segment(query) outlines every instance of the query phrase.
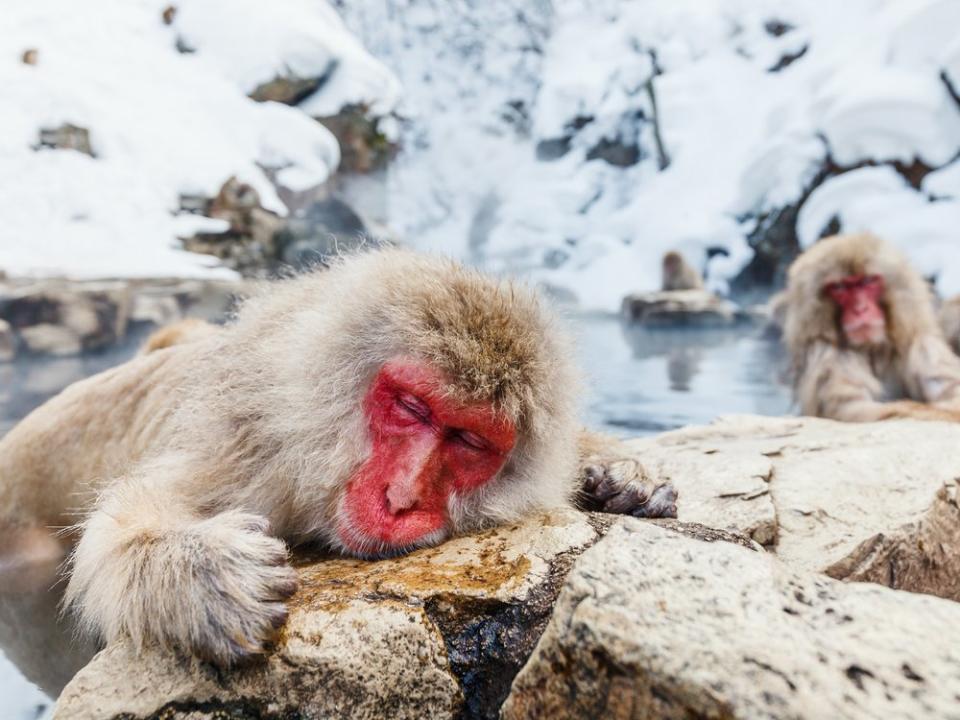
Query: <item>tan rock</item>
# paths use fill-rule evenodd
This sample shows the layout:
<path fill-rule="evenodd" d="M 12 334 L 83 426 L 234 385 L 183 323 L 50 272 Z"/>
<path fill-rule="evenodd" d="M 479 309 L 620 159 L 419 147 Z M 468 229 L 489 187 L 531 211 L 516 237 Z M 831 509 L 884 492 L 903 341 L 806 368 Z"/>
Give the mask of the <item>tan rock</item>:
<path fill-rule="evenodd" d="M 0 363 L 5 362 L 9 362 L 13 360 L 16 354 L 16 339 L 10 324 L 0 318 Z"/>
<path fill-rule="evenodd" d="M 30 353 L 65 357 L 79 354 L 83 348 L 80 336 L 72 330 L 64 326 L 48 323 L 41 323 L 33 326 L 21 328 L 19 334 L 24 346 Z"/>
<path fill-rule="evenodd" d="M 909 421 L 856 424 L 809 418 L 729 417 L 709 426 L 689 428 L 630 443 L 652 475 L 672 480 L 680 492 L 679 519 L 742 532 L 773 549 L 780 558 L 798 568 L 825 572 L 838 579 L 868 580 L 899 588 L 960 600 L 960 511 L 957 506 L 957 485 L 960 474 L 960 425 Z"/>
<path fill-rule="evenodd" d="M 62 693 L 54 717 L 73 720 L 154 716 L 164 709 L 164 719 L 206 717 L 215 710 L 311 717 L 364 718 L 448 718 L 478 715 L 479 709 L 500 707 L 512 678 L 526 660 L 548 619 L 563 578 L 577 556 L 599 536 L 587 516 L 573 511 L 560 511 L 528 522 L 459 539 L 397 559 L 374 562 L 326 558 L 300 567 L 302 588 L 291 602 L 291 614 L 276 652 L 261 664 L 223 674 L 202 663 L 149 648 L 138 657 L 129 643 L 111 645 L 78 674 Z"/>
<path fill-rule="evenodd" d="M 622 314 L 626 320 L 649 327 L 663 327 L 690 326 L 703 328 L 728 327 L 748 319 L 735 304 L 703 289 L 691 289 L 632 294 L 623 299 Z"/>
<path fill-rule="evenodd" d="M 30 352 L 60 356 L 106 347 L 125 337 L 129 313 L 130 295 L 127 283 L 120 281 L 92 281 L 76 282 L 60 279 L 37 281 L 6 282 L 0 289 L 3 317 L 16 329 Z M 53 332 L 48 325 L 60 328 Z"/>
<path fill-rule="evenodd" d="M 929 596 L 899 592 L 871 584 L 843 584 L 814 573 L 791 569 L 769 554 L 752 552 L 728 543 L 705 544 L 649 523 L 627 519 L 582 556 L 568 577 L 551 620 L 529 662 L 516 678 L 501 715 L 504 720 L 527 718 L 651 718 L 789 718 L 793 719 L 960 718 L 960 605 Z"/>

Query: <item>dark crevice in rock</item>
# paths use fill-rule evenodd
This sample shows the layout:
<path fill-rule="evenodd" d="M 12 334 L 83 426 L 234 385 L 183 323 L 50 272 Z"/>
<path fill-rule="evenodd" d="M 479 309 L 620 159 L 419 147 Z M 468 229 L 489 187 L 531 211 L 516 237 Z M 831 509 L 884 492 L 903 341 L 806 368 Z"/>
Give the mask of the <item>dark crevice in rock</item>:
<path fill-rule="evenodd" d="M 764 27 L 765 31 L 770 35 L 774 37 L 780 37 L 790 32 L 796 28 L 793 25 L 785 21 L 778 18 L 771 18 L 765 22 Z"/>
<path fill-rule="evenodd" d="M 590 522 L 592 526 L 604 528 L 595 539 L 586 546 L 558 555 L 550 564 L 547 576 L 522 602 L 513 603 L 477 598 L 433 598 L 425 602 L 424 609 L 443 637 L 451 669 L 460 685 L 465 701 L 456 717 L 460 720 L 484 720 L 498 718 L 500 709 L 509 692 L 514 678 L 527 661 L 552 615 L 554 605 L 568 573 L 579 555 L 595 542 L 612 524 Z"/>
<path fill-rule="evenodd" d="M 615 167 L 625 168 L 637 164 L 644 156 L 639 145 L 622 139 L 615 139 L 603 138 L 592 148 L 587 152 L 586 160 L 602 160 Z"/>
<path fill-rule="evenodd" d="M 320 74 L 310 77 L 301 77 L 290 71 L 256 87 L 248 96 L 252 99 L 259 102 L 272 101 L 290 105 L 295 105 L 304 100 L 319 90 L 329 81 L 339 64 L 337 60 L 331 59 Z"/>
<path fill-rule="evenodd" d="M 944 83 L 949 94 L 959 108 L 960 106 L 960 94 L 948 75 L 946 71 L 941 71 L 940 76 L 943 83 Z"/>
<path fill-rule="evenodd" d="M 785 69 L 804 56 L 805 56 L 809 49 L 809 44 L 805 44 L 793 52 L 787 53 L 780 57 L 778 61 L 766 71 L 770 73 L 776 73 Z"/>
<path fill-rule="evenodd" d="M 306 717 L 296 709 L 268 709 L 268 703 L 249 699 L 240 700 L 226 701 L 209 700 L 205 701 L 179 701 L 169 703 L 147 716 L 140 716 L 128 713 L 124 713 L 114 716 L 114 720 L 174 720 L 190 713 L 201 713 L 210 720 L 302 720 Z"/>
<path fill-rule="evenodd" d="M 559 159 L 566 155 L 570 150 L 572 139 L 569 135 L 564 137 L 545 139 L 538 142 L 535 147 L 535 156 L 538 161 L 551 161 Z"/>
<path fill-rule="evenodd" d="M 608 513 L 588 512 L 585 517 L 590 526 L 597 534 L 598 538 L 605 536 L 612 526 L 618 521 L 620 516 L 614 515 Z"/>
<path fill-rule="evenodd" d="M 734 293 L 742 293 L 759 286 L 778 288 L 784 286 L 786 269 L 800 253 L 799 241 L 796 232 L 797 219 L 800 209 L 815 189 L 831 176 L 831 163 L 827 162 L 808 185 L 797 201 L 793 204 L 763 212 L 756 216 L 756 225 L 747 237 L 748 244 L 754 249 L 754 257 L 734 280 L 731 287 Z"/>
<path fill-rule="evenodd" d="M 343 106 L 336 115 L 317 117 L 316 120 L 326 127 L 336 138 L 341 149 L 341 158 L 337 173 L 355 173 L 364 174 L 383 170 L 396 157 L 400 146 L 386 135 L 382 126 L 383 117 L 374 114 L 369 106 L 363 103 L 354 103 Z"/>

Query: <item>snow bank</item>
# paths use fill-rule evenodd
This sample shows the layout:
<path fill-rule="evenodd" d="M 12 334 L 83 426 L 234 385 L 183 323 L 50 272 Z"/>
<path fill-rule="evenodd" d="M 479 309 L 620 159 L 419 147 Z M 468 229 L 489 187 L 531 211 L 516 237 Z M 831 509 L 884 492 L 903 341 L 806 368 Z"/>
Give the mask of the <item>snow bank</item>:
<path fill-rule="evenodd" d="M 180 251 L 176 238 L 210 225 L 204 218 L 178 215 L 180 194 L 215 195 L 225 180 L 234 175 L 257 188 L 265 205 L 283 214 L 285 210 L 264 170 L 276 171 L 278 182 L 301 189 L 323 182 L 339 163 L 339 149 L 334 137 L 299 108 L 251 101 L 246 95 L 261 83 L 289 73 L 310 77 L 330 72 L 330 79 L 309 101 L 311 111 L 334 112 L 347 103 L 362 102 L 387 108 L 397 99 L 396 78 L 364 51 L 324 0 L 176 0 L 171 24 L 162 19 L 168 0 L 94 0 L 79 9 L 65 0 L 35 0 L 6 7 L 0 42 L 0 85 L 3 89 L 3 109 L 0 113 L 0 185 L 4 190 L 0 228 L 0 269 L 17 274 L 63 274 L 77 276 L 176 275 L 230 275 L 210 258 Z M 89 130 L 93 157 L 73 150 L 38 148 L 39 129 L 60 127 L 66 122 Z M 27 49 L 37 50 L 36 65 L 20 61 Z"/>
<path fill-rule="evenodd" d="M 907 250 L 925 270 L 936 271 L 942 292 L 960 291 L 960 257 L 950 233 L 956 225 L 953 191 L 960 190 L 960 171 L 953 162 L 960 151 L 960 111 L 953 93 L 960 88 L 960 10 L 955 0 L 689 0 L 558 0 L 518 4 L 504 0 L 467 4 L 437 4 L 421 0 L 364 0 L 338 3 L 349 25 L 372 52 L 400 73 L 405 90 L 401 110 L 409 119 L 402 139 L 405 149 L 390 174 L 390 222 L 414 244 L 455 254 L 494 270 L 525 275 L 575 297 L 588 309 L 615 310 L 624 294 L 657 286 L 661 253 L 677 247 L 708 273 L 711 286 L 722 290 L 754 255 L 746 241 L 759 214 L 799 202 L 829 160 L 835 173 L 870 163 L 921 162 L 936 169 L 917 191 L 892 171 L 856 170 L 846 183 L 832 182 L 812 199 L 800 239 L 810 243 L 826 214 L 842 219 L 844 229 L 869 229 L 885 234 Z M 618 163 L 602 159 L 613 145 Z"/>

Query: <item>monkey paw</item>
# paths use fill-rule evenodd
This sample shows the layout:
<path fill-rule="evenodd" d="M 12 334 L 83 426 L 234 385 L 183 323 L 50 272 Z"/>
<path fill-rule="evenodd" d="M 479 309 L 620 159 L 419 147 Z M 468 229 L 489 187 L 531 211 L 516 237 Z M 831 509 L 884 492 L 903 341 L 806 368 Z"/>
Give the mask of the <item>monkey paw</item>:
<path fill-rule="evenodd" d="M 259 516 L 231 511 L 205 521 L 213 525 L 202 536 L 205 546 L 194 569 L 197 586 L 193 588 L 188 613 L 182 619 L 177 644 L 218 665 L 231 666 L 263 653 L 286 621 L 288 612 L 284 601 L 296 591 L 298 582 L 295 570 L 287 564 L 287 550 L 283 541 L 266 535 L 267 521 Z"/>
<path fill-rule="evenodd" d="M 582 509 L 629 515 L 641 518 L 677 518 L 676 502 L 678 493 L 670 483 L 655 484 L 647 476 L 641 464 L 634 459 L 616 459 L 618 460 L 592 462 L 583 467 Z"/>

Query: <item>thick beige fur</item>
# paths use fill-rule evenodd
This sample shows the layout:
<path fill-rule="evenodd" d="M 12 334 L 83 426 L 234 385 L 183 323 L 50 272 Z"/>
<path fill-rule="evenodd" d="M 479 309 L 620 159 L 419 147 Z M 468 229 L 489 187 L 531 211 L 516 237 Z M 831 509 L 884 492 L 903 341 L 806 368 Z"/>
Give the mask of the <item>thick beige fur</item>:
<path fill-rule="evenodd" d="M 938 312 L 938 319 L 942 330 L 948 343 L 955 353 L 960 353 L 960 295 L 956 295 L 944 300 Z"/>
<path fill-rule="evenodd" d="M 145 354 L 194 340 L 203 339 L 217 330 L 216 326 L 199 319 L 188 318 L 156 330 L 150 335 L 141 348 L 141 354 Z"/>
<path fill-rule="evenodd" d="M 603 468 L 600 445 L 581 448 L 576 417 L 579 380 L 568 344 L 537 296 L 521 286 L 494 280 L 445 260 L 394 249 L 360 254 L 321 271 L 264 287 L 243 305 L 235 322 L 220 330 L 188 323 L 153 338 L 143 354 L 126 364 L 72 386 L 27 417 L 0 442 L 0 520 L 12 525 L 76 526 L 82 536 L 74 551 L 67 599 L 87 628 L 109 639 L 122 634 L 184 648 L 224 664 L 260 651 L 286 615 L 282 600 L 295 589 L 295 575 L 286 563 L 286 543 L 317 541 L 343 550 L 335 532 L 346 483 L 370 452 L 360 400 L 385 361 L 405 357 L 430 362 L 450 378 L 448 392 L 463 399 L 490 401 L 518 427 L 518 440 L 501 472 L 478 491 L 449 499 L 447 528 L 424 543 L 576 500 L 584 463 L 602 466 L 601 500 L 617 510 L 642 515 L 675 514 L 672 489 L 648 491 L 641 470 L 618 463 Z M 365 552 L 375 556 L 389 549 L 370 546 Z"/>
<path fill-rule="evenodd" d="M 797 398 L 804 414 L 850 421 L 868 421 L 899 417 L 955 421 L 960 400 L 960 361 L 948 348 L 935 316 L 932 295 L 928 284 L 896 248 L 871 234 L 834 236 L 821 240 L 800 256 L 789 269 L 786 298 L 784 338 L 792 358 Z M 882 275 L 886 285 L 881 303 L 887 322 L 886 342 L 868 347 L 853 347 L 845 339 L 839 321 L 839 308 L 822 290 L 827 283 L 855 274 Z"/>
<path fill-rule="evenodd" d="M 662 261 L 662 290 L 666 291 L 702 289 L 704 284 L 700 273 L 689 264 L 682 254 L 671 250 L 665 254 Z"/>

